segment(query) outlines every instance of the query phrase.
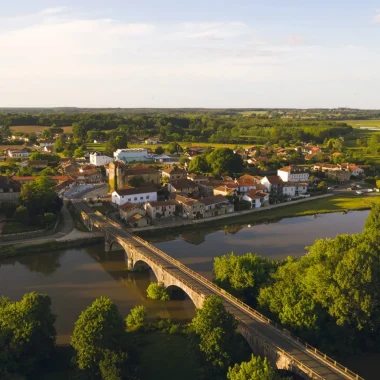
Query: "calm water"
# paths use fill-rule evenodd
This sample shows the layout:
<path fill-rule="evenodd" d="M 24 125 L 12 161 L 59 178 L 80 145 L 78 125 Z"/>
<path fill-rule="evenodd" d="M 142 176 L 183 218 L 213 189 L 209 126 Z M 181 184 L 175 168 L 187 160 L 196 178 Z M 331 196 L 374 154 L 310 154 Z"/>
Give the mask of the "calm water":
<path fill-rule="evenodd" d="M 164 303 L 146 299 L 146 289 L 150 281 L 154 279 L 154 275 L 147 273 L 127 273 L 124 252 L 113 252 L 106 254 L 103 245 L 93 247 L 68 250 L 0 261 L 0 293 L 14 300 L 20 299 L 25 292 L 35 291 L 48 294 L 52 299 L 54 313 L 58 316 L 56 324 L 59 343 L 68 343 L 76 320 L 82 310 L 92 303 L 95 298 L 102 296 L 111 298 L 118 306 L 123 315 L 127 315 L 130 309 L 136 305 L 145 305 L 151 317 L 161 317 L 185 320 L 191 319 L 194 314 L 194 308 L 189 298 Z M 347 214 L 332 214 L 285 219 L 276 223 L 252 226 L 242 225 L 228 226 L 219 229 L 203 228 L 198 231 L 184 233 L 178 236 L 165 236 L 166 241 L 155 241 L 155 245 L 200 273 L 211 279 L 212 263 L 213 257 L 233 251 L 237 254 L 251 252 L 275 259 L 281 259 L 290 255 L 299 257 L 305 253 L 304 247 L 312 244 L 316 238 L 334 237 L 338 234 L 361 232 L 368 212 L 351 212 Z M 373 374 L 379 360 L 379 356 L 370 356 L 349 358 L 347 364 L 353 369 L 360 372 L 368 379 L 378 379 Z"/>

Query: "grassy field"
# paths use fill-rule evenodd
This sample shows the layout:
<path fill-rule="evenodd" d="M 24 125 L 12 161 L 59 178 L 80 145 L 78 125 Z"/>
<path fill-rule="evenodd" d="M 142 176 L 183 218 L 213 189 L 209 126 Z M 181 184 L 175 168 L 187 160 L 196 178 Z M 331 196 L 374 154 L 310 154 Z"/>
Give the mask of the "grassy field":
<path fill-rule="evenodd" d="M 375 119 L 373 120 L 346 120 L 342 121 L 356 128 L 360 128 L 361 126 L 366 127 L 379 127 L 380 129 L 380 119 Z"/>
<path fill-rule="evenodd" d="M 28 133 L 40 131 L 42 132 L 45 129 L 49 128 L 49 126 L 36 126 L 26 125 L 24 126 L 14 126 L 10 127 L 10 128 L 13 133 L 18 132 Z M 65 126 L 63 127 L 62 127 L 65 133 L 72 133 L 72 126 Z"/>
<path fill-rule="evenodd" d="M 86 146 L 86 150 L 89 151 L 101 151 L 101 152 L 105 150 L 105 143 L 87 143 Z"/>
<path fill-rule="evenodd" d="M 0 145 L 0 151 L 3 151 L 9 149 L 21 149 L 27 146 L 25 145 L 11 145 L 3 144 L 5 145 Z"/>

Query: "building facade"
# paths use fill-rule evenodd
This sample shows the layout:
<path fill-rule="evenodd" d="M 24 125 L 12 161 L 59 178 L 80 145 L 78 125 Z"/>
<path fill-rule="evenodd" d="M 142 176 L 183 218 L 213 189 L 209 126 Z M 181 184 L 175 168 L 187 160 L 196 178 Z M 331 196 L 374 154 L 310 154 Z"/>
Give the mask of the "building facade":
<path fill-rule="evenodd" d="M 89 158 L 90 156 L 90 162 L 92 165 L 99 166 L 104 166 L 104 165 L 113 161 L 113 157 L 108 156 L 103 153 L 99 152 L 91 152 Z"/>
<path fill-rule="evenodd" d="M 308 182 L 309 180 L 309 173 L 307 168 L 293 165 L 289 165 L 291 166 L 284 167 L 280 169 L 278 169 L 277 175 L 281 178 L 283 182 Z"/>
<path fill-rule="evenodd" d="M 144 203 L 148 201 L 157 201 L 157 190 L 151 187 L 133 188 L 135 187 L 126 187 L 112 192 L 111 198 L 113 203 L 118 206 L 120 206 L 127 202 L 132 203 Z"/>
<path fill-rule="evenodd" d="M 148 150 L 143 148 L 138 148 L 134 149 L 119 149 L 114 152 L 114 159 L 119 161 L 126 162 L 143 162 L 150 161 L 151 159 L 148 154 Z"/>
<path fill-rule="evenodd" d="M 176 206 L 177 204 L 174 200 L 171 200 L 167 201 L 150 201 L 145 203 L 145 207 L 146 213 L 152 220 L 170 217 L 174 215 L 176 210 Z"/>

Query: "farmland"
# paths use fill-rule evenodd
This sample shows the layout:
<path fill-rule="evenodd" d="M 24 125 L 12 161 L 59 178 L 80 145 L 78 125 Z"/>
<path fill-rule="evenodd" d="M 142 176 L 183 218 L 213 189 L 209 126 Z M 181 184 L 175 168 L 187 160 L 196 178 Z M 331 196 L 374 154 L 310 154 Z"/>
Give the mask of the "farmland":
<path fill-rule="evenodd" d="M 10 127 L 12 133 L 20 132 L 24 133 L 28 133 L 41 131 L 41 132 L 45 129 L 51 128 L 48 126 L 41 126 L 29 125 L 25 125 L 23 126 L 14 126 Z M 65 126 L 63 127 L 62 127 L 65 133 L 72 133 L 72 126 Z"/>
<path fill-rule="evenodd" d="M 355 128 L 366 127 L 376 127 L 380 128 L 380 119 L 373 119 L 369 120 L 346 120 L 342 121 L 344 122 L 351 126 Z"/>

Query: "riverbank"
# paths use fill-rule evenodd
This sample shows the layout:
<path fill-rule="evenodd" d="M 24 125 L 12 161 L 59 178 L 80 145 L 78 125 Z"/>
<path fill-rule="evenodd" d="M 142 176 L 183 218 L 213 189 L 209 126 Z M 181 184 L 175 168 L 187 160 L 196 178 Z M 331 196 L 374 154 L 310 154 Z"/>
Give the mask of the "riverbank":
<path fill-rule="evenodd" d="M 256 224 L 276 222 L 284 218 L 340 212 L 344 212 L 358 210 L 366 210 L 370 209 L 373 203 L 380 203 L 380 195 L 377 194 L 361 196 L 347 192 L 342 192 L 334 194 L 329 194 L 297 201 L 255 209 L 247 210 L 232 214 L 223 215 L 219 217 L 210 218 L 193 221 L 186 221 L 180 225 L 166 226 L 159 228 L 149 228 L 133 229 L 134 232 L 140 236 L 152 236 L 175 231 L 186 231 L 194 229 L 199 229 L 201 223 L 203 224 L 208 223 L 210 227 L 214 227 L 244 223 L 249 224 Z"/>
<path fill-rule="evenodd" d="M 89 234 L 89 237 L 83 237 L 75 239 L 53 240 L 41 242 L 38 242 L 34 244 L 30 243 L 19 244 L 15 245 L 13 244 L 5 245 L 0 247 L 0 259 L 3 259 L 28 255 L 39 253 L 51 252 L 71 248 L 79 248 L 92 245 L 99 244 L 105 239 L 101 236 L 96 236 Z"/>

